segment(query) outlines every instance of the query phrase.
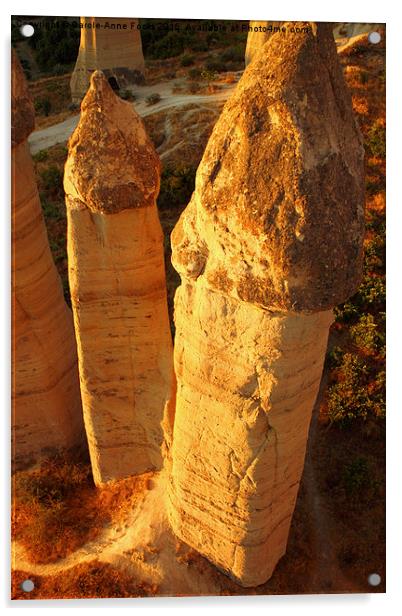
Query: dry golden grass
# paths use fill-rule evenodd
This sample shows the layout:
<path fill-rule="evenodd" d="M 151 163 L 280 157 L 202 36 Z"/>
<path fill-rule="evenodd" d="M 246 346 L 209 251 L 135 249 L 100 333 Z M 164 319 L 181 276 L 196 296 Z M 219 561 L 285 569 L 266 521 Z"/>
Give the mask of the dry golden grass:
<path fill-rule="evenodd" d="M 369 112 L 367 99 L 363 97 L 357 96 L 353 96 L 352 99 L 352 104 L 354 112 L 359 115 L 368 115 Z"/>
<path fill-rule="evenodd" d="M 156 596 L 157 587 L 135 580 L 128 574 L 108 564 L 94 560 L 88 563 L 81 564 L 66 570 L 61 574 L 50 576 L 42 576 L 32 575 L 23 571 L 15 571 L 12 575 L 12 581 L 11 596 L 13 600 L 20 599 L 24 600 L 41 599 L 121 598 Z M 22 582 L 27 579 L 31 580 L 34 584 L 34 589 L 30 592 L 23 591 L 21 587 Z"/>
<path fill-rule="evenodd" d="M 77 460 L 71 455 L 64 454 L 43 461 L 39 469 L 17 472 L 13 478 L 12 537 L 23 545 L 30 561 L 34 563 L 50 563 L 66 557 L 88 542 L 97 538 L 107 525 L 120 523 L 138 500 L 148 488 L 151 474 L 133 477 L 111 484 L 102 489 L 96 489 L 93 483 L 90 464 L 85 460 Z"/>

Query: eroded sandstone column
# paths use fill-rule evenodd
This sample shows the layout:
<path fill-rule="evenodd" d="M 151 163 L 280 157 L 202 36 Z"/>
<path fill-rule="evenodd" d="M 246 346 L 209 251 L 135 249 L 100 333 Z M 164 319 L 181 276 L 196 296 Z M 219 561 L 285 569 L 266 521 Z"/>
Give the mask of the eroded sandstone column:
<path fill-rule="evenodd" d="M 245 66 L 247 67 L 253 58 L 272 35 L 278 31 L 283 26 L 284 22 L 268 21 L 249 21 L 249 29 L 246 46 L 245 57 Z"/>
<path fill-rule="evenodd" d="M 34 463 L 47 453 L 76 445 L 83 440 L 83 427 L 76 352 L 72 316 L 64 300 L 61 282 L 51 255 L 27 140 L 34 127 L 34 110 L 22 69 L 14 52 L 12 56 L 12 291 L 13 359 L 12 392 L 13 465 L 18 469 Z"/>
<path fill-rule="evenodd" d="M 70 85 L 73 102 L 79 103 L 86 93 L 89 86 L 90 77 L 93 71 L 101 70 L 115 89 L 123 89 L 130 85 L 143 83 L 145 70 L 140 31 L 137 27 L 138 19 L 125 18 L 80 17 L 81 30 L 80 47 L 75 67 L 71 78 Z"/>
<path fill-rule="evenodd" d="M 310 33 L 295 35 L 274 34 L 246 70 L 233 96 L 226 104 L 212 134 L 197 173 L 195 193 L 172 234 L 173 263 L 183 279 L 175 298 L 176 331 L 174 361 L 177 380 L 177 396 L 172 441 L 169 452 L 170 480 L 167 505 L 174 533 L 246 587 L 266 582 L 285 550 L 303 466 L 311 413 L 319 387 L 333 307 L 354 292 L 360 280 L 362 264 L 364 182 L 362 142 L 338 61 L 330 27 L 314 24 Z"/>
<path fill-rule="evenodd" d="M 160 449 L 163 439 L 161 423 L 170 394 L 173 370 L 171 339 L 167 307 L 162 230 L 155 205 L 160 183 L 160 162 L 141 120 L 131 105 L 115 95 L 101 72 L 97 71 L 92 75 L 90 88 L 82 104 L 80 123 L 70 139 L 64 181 L 68 219 L 68 242 L 69 276 L 78 349 L 81 386 L 85 423 L 95 481 L 98 485 L 109 481 L 159 468 L 162 462 Z"/>

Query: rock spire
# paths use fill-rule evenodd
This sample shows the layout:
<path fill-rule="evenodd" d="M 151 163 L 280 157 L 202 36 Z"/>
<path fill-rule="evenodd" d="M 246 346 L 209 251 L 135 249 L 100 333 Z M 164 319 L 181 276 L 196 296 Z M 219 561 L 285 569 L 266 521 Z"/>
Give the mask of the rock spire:
<path fill-rule="evenodd" d="M 12 336 L 13 354 L 12 399 L 13 461 L 15 468 L 22 468 L 36 462 L 49 453 L 66 449 L 83 442 L 84 438 L 75 341 L 71 312 L 65 303 L 61 281 L 52 258 L 27 139 L 34 127 L 34 109 L 22 69 L 14 51 L 12 57 L 12 275 Z"/>
<path fill-rule="evenodd" d="M 91 78 L 90 87 L 82 103 L 80 121 L 70 140 L 64 180 L 68 219 L 68 241 L 69 277 L 78 350 L 84 416 L 95 482 L 100 485 L 106 482 L 160 468 L 162 463 L 161 448 L 163 437 L 161 422 L 171 394 L 172 374 L 172 346 L 167 308 L 163 245 L 163 237 L 156 206 L 160 182 L 160 162 L 141 120 L 131 105 L 115 95 L 102 72 L 96 71 Z"/>
<path fill-rule="evenodd" d="M 244 586 L 255 586 L 268 580 L 285 549 L 303 467 L 310 419 L 321 376 L 333 306 L 349 297 L 358 287 L 362 271 L 364 180 L 362 141 L 338 60 L 330 25 L 300 23 L 300 34 L 273 34 L 245 72 L 214 129 L 197 172 L 195 192 L 172 234 L 173 263 L 183 280 L 175 296 L 176 335 L 174 357 L 177 393 L 172 442 L 169 452 L 170 476 L 168 509 L 172 528 L 179 537 Z"/>

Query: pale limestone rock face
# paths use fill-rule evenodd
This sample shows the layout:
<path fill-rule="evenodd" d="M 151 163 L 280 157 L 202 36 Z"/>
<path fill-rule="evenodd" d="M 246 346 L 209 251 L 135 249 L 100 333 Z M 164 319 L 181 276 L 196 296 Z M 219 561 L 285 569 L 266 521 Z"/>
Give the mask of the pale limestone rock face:
<path fill-rule="evenodd" d="M 77 341 L 84 416 L 95 482 L 100 485 L 106 482 L 160 468 L 162 464 L 161 449 L 163 438 L 161 423 L 168 407 L 172 384 L 172 348 L 167 308 L 162 232 L 156 208 L 156 199 L 159 189 L 160 162 L 140 120 L 130 104 L 123 101 L 114 94 L 102 73 L 96 71 L 91 79 L 91 86 L 83 102 L 80 122 L 70 141 L 64 181 L 68 218 L 68 242 L 69 276 Z"/>
<path fill-rule="evenodd" d="M 245 72 L 215 127 L 196 175 L 196 191 L 172 234 L 173 263 L 183 279 L 175 298 L 176 333 L 174 359 L 177 382 L 176 411 L 172 422 L 167 461 L 170 468 L 169 515 L 174 533 L 246 587 L 266 582 L 286 549 L 287 539 L 303 467 L 310 417 L 320 382 L 333 306 L 353 293 L 360 281 L 363 234 L 363 155 L 360 134 L 355 123 L 329 28 L 319 25 L 307 33 L 286 38 L 275 34 Z"/>
<path fill-rule="evenodd" d="M 131 18 L 80 17 L 81 33 L 79 52 L 75 67 L 71 79 L 70 85 L 73 102 L 79 103 L 87 92 L 92 72 L 96 70 L 102 70 L 106 77 L 121 89 L 131 85 L 143 82 L 145 69 L 140 32 L 137 28 L 139 20 Z"/>
<path fill-rule="evenodd" d="M 13 363 L 12 386 L 13 409 L 12 418 L 13 465 L 17 469 L 39 461 L 41 457 L 51 452 L 69 448 L 83 442 L 84 436 L 75 343 L 72 316 L 64 300 L 61 282 L 51 255 L 27 139 L 34 125 L 34 111 L 21 66 L 13 52 L 12 61 L 12 291 Z"/>
<path fill-rule="evenodd" d="M 265 582 L 271 575 L 278 560 L 285 553 L 288 534 L 303 466 L 311 412 L 319 387 L 332 311 L 305 315 L 273 314 L 256 306 L 235 300 L 205 287 L 200 278 L 194 283 L 183 282 L 175 297 L 175 367 L 178 384 L 171 459 L 170 516 L 173 529 L 180 538 L 199 551 L 244 586 L 253 586 Z"/>

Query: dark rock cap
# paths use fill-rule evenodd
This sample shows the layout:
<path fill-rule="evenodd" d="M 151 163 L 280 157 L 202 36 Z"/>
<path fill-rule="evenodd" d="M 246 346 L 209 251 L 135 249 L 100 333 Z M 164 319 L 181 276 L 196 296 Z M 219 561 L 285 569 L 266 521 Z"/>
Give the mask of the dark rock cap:
<path fill-rule="evenodd" d="M 351 97 L 344 80 L 330 25 L 305 22 L 284 24 L 288 31 L 274 34 L 261 49 L 244 73 L 232 97 L 227 102 L 210 138 L 197 172 L 195 192 L 172 235 L 174 265 L 182 276 L 193 278 L 203 275 L 207 286 L 268 309 L 303 312 L 326 310 L 347 299 L 358 287 L 362 272 L 364 223 L 364 152 L 361 135 L 352 110 Z"/>
<path fill-rule="evenodd" d="M 112 214 L 123 210 L 150 206 L 154 204 L 158 194 L 160 185 L 160 161 L 152 143 L 147 135 L 142 121 L 131 104 L 121 99 L 115 94 L 101 71 L 95 71 L 91 77 L 90 86 L 81 106 L 81 117 L 78 125 L 68 143 L 69 153 L 65 168 L 64 187 L 66 195 L 70 198 L 81 203 L 92 211 Z"/>

